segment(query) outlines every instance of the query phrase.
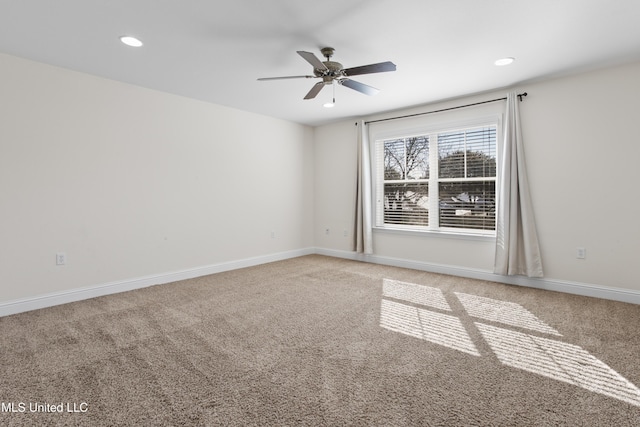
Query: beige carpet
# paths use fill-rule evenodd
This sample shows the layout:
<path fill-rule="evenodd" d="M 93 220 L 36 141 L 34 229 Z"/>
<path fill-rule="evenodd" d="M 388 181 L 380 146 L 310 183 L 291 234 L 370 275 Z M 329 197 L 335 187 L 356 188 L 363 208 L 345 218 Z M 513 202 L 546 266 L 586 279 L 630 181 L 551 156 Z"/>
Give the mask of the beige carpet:
<path fill-rule="evenodd" d="M 149 425 L 404 426 L 638 426 L 640 417 L 640 306 L 318 256 L 309 256 L 0 318 L 1 404 L 0 425 Z"/>

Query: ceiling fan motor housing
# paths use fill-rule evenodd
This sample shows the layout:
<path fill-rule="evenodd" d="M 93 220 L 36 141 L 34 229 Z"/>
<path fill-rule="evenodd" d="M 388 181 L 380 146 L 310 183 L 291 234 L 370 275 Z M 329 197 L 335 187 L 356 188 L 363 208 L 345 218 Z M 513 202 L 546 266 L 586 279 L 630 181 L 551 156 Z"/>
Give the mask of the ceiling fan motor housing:
<path fill-rule="evenodd" d="M 322 63 L 326 66 L 326 69 L 314 69 L 314 74 L 318 77 L 322 77 L 325 84 L 331 84 L 333 80 L 344 76 L 342 64 L 331 60 L 330 59 L 336 49 L 330 47 L 326 47 L 321 49 L 321 54 L 328 59 Z"/>
<path fill-rule="evenodd" d="M 344 76 L 342 64 L 337 62 L 331 61 L 324 61 L 323 64 L 328 68 L 325 70 L 314 69 L 314 74 L 318 77 L 322 77 L 325 82 L 330 82 L 334 79 Z"/>

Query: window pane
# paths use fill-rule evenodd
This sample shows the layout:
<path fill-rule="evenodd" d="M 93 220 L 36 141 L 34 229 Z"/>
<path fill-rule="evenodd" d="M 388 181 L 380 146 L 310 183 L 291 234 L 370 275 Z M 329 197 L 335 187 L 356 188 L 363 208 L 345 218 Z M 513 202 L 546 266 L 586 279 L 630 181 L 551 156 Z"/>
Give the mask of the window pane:
<path fill-rule="evenodd" d="M 387 184 L 384 185 L 384 224 L 396 224 L 428 226 L 428 183 Z"/>
<path fill-rule="evenodd" d="M 471 178 L 476 177 L 496 177 L 496 127 L 486 127 L 467 132 L 466 157 L 467 177 Z"/>
<path fill-rule="evenodd" d="M 428 140 L 428 136 L 420 136 L 418 137 L 406 138 L 406 179 L 427 179 L 429 170 L 429 161 L 428 157 L 429 153 Z"/>
<path fill-rule="evenodd" d="M 438 134 L 439 175 L 440 178 L 465 178 L 465 132 L 453 132 L 451 133 Z"/>
<path fill-rule="evenodd" d="M 405 148 L 404 139 L 394 140 L 384 141 L 384 180 L 395 180 L 404 179 L 405 161 Z"/>
<path fill-rule="evenodd" d="M 495 177 L 496 173 L 496 126 L 463 131 L 445 133 L 438 135 L 439 169 L 439 178 L 463 178 L 486 177 Z"/>
<path fill-rule="evenodd" d="M 439 184 L 440 208 L 440 227 L 466 228 L 486 230 L 495 230 L 495 181 L 478 181 L 474 182 L 443 182 Z"/>

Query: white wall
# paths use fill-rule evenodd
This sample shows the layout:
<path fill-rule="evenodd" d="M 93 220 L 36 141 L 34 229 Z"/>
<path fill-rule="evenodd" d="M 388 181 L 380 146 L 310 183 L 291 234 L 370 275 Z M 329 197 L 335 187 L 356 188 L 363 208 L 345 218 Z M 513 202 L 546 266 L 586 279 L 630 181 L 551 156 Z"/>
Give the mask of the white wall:
<path fill-rule="evenodd" d="M 637 131 L 640 93 L 640 63 L 628 65 L 527 86 L 529 95 L 521 107 L 528 163 L 545 268 L 550 277 L 609 286 L 640 290 L 637 270 L 640 235 L 638 220 L 640 208 L 637 186 L 640 181 L 640 142 Z M 579 245 L 586 248 L 587 256 L 585 260 L 576 259 L 576 249 Z"/>
<path fill-rule="evenodd" d="M 636 269 L 640 229 L 637 225 L 640 202 L 636 185 L 640 177 L 638 163 L 640 148 L 636 130 L 640 92 L 640 62 L 628 65 L 525 85 L 513 89 L 530 94 L 520 105 L 527 162 L 546 279 L 556 281 L 640 291 L 640 283 Z M 315 129 L 316 184 L 316 245 L 328 251 L 350 251 L 349 241 L 338 233 L 323 236 L 323 227 L 343 229 L 354 215 L 355 161 L 356 152 L 354 120 L 319 127 Z M 374 251 L 376 256 L 483 272 L 493 271 L 494 242 L 379 232 L 374 232 Z M 439 109 L 504 96 L 504 91 L 469 97 L 366 119 L 378 118 Z M 586 248 L 587 256 L 584 260 L 575 259 L 578 246 Z M 436 120 L 433 114 L 420 120 Z"/>
<path fill-rule="evenodd" d="M 332 125 L 315 128 L 314 137 L 317 142 L 314 147 L 315 173 L 315 224 L 314 231 L 315 245 L 322 248 L 330 248 L 345 251 L 351 251 L 353 237 L 353 221 L 355 217 L 356 165 L 356 142 L 357 133 L 356 120 L 351 120 Z"/>
<path fill-rule="evenodd" d="M 0 303 L 101 284 L 313 247 L 313 128 L 137 87 L 0 54 L 0 283 L 2 287 Z M 69 261 L 66 266 L 55 266 L 55 252 L 66 252 Z"/>

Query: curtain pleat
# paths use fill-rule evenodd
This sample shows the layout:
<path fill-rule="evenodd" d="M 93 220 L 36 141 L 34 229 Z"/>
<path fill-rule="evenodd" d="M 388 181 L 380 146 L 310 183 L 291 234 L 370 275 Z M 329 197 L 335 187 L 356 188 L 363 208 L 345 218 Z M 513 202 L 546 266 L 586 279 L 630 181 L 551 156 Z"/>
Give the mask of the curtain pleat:
<path fill-rule="evenodd" d="M 371 191 L 372 185 L 370 152 L 367 126 L 363 121 L 358 122 L 357 143 L 357 173 L 356 196 L 356 209 L 355 228 L 353 249 L 358 253 L 369 254 L 373 254 L 372 231 L 372 210 Z"/>
<path fill-rule="evenodd" d="M 500 190 L 498 201 L 497 214 L 496 245 L 494 273 L 502 275 L 525 275 L 529 277 L 543 277 L 543 270 L 526 170 L 518 102 L 516 92 L 511 92 L 507 96 L 505 121 L 504 144 L 502 152 Z"/>

